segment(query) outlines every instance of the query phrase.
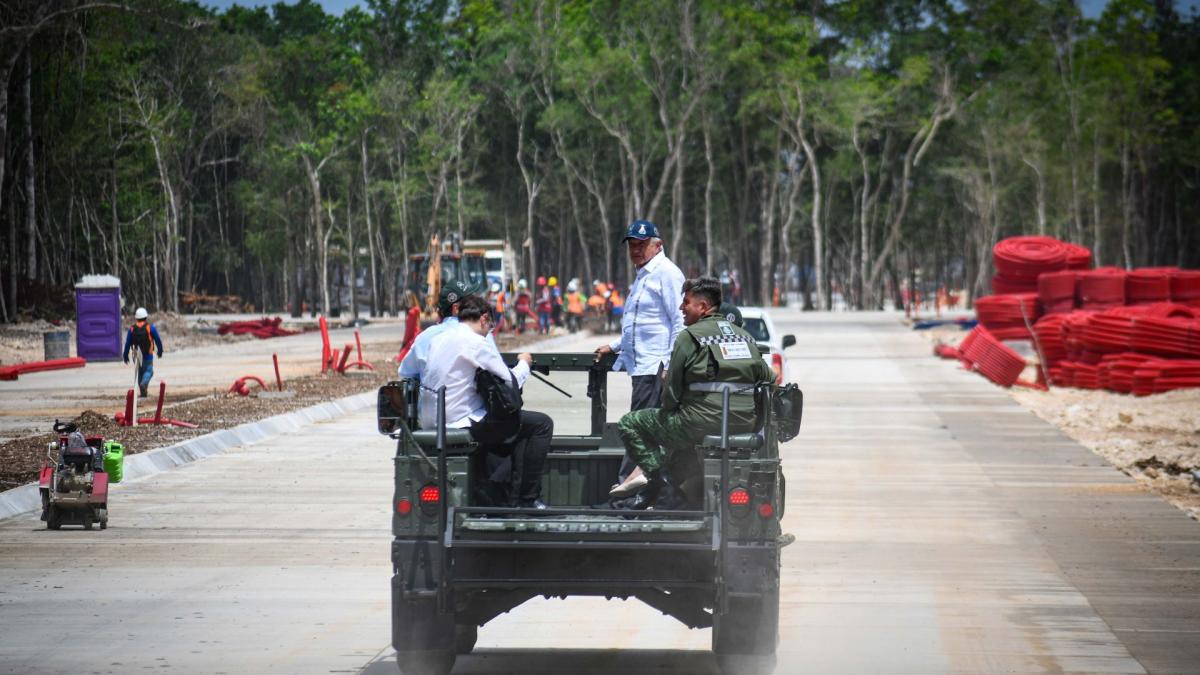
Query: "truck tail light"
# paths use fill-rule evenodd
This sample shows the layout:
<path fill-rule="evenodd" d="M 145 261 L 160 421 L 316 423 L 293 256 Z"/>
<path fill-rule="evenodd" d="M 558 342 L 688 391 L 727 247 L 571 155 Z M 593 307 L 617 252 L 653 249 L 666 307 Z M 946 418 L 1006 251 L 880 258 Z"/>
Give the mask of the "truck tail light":
<path fill-rule="evenodd" d="M 419 499 L 422 505 L 427 505 L 439 503 L 441 497 L 439 488 L 435 485 L 426 485 L 421 490 L 419 494 Z"/>
<path fill-rule="evenodd" d="M 759 516 L 764 519 L 769 519 L 774 515 L 775 511 L 773 506 L 768 502 L 764 502 L 758 505 L 757 511 Z"/>
<path fill-rule="evenodd" d="M 730 506 L 739 507 L 743 507 L 748 505 L 750 501 L 750 494 L 745 488 L 737 487 L 730 491 L 728 495 L 728 502 Z"/>
<path fill-rule="evenodd" d="M 783 385 L 784 367 L 783 358 L 780 353 L 773 353 L 771 356 L 773 366 L 778 373 L 775 383 L 777 385 Z"/>
<path fill-rule="evenodd" d="M 399 515 L 406 516 L 410 514 L 413 506 L 411 500 L 403 498 L 396 503 L 396 511 Z"/>

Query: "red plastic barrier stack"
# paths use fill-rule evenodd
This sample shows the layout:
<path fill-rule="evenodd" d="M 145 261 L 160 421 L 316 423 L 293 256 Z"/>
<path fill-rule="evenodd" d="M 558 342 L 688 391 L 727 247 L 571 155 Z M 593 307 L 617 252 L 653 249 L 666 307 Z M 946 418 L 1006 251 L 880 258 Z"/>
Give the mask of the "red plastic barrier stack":
<path fill-rule="evenodd" d="M 1164 309 L 1177 306 L 1181 311 L 1175 311 L 1164 316 L 1162 312 L 1149 312 L 1136 320 L 1130 343 L 1131 349 L 1137 352 L 1175 358 L 1200 358 L 1200 323 L 1188 307 L 1168 304 L 1152 306 Z"/>
<path fill-rule="evenodd" d="M 1000 241 L 993 247 L 993 262 L 997 272 L 992 281 L 993 292 L 997 294 L 1038 292 L 1038 276 L 1042 273 L 1065 270 L 1068 264 L 1068 248 L 1064 243 L 1051 237 L 1035 236 L 1009 237 Z"/>
<path fill-rule="evenodd" d="M 1153 393 L 1160 393 L 1177 389 L 1200 387 L 1200 360 L 1160 360 L 1156 362 L 1158 374 L 1153 383 Z"/>
<path fill-rule="evenodd" d="M 1018 339 L 1027 339 L 1031 337 L 1026 321 L 1032 325 L 1040 316 L 1037 305 L 1038 298 L 1036 293 L 1021 293 L 1017 294 L 996 295 L 979 298 L 975 306 L 979 321 L 992 335 L 1001 340 Z"/>
<path fill-rule="evenodd" d="M 1033 328 L 1042 356 L 1045 360 L 1047 365 L 1051 366 L 1067 359 L 1067 350 L 1063 335 L 1063 325 L 1068 316 L 1067 314 L 1052 314 L 1039 319 Z"/>
<path fill-rule="evenodd" d="M 1174 303 L 1200 307 L 1200 270 L 1177 270 L 1170 275 L 1171 299 Z"/>
<path fill-rule="evenodd" d="M 1067 252 L 1067 265 L 1068 269 L 1078 271 L 1090 269 L 1092 261 L 1092 254 L 1089 248 L 1080 245 L 1068 242 L 1064 242 Z"/>
<path fill-rule="evenodd" d="M 1106 267 L 1080 273 L 1078 277 L 1077 287 L 1079 307 L 1090 310 L 1102 310 L 1125 305 L 1125 270 L 1113 267 Z"/>
<path fill-rule="evenodd" d="M 1171 275 L 1179 269 L 1171 267 L 1160 267 L 1156 268 L 1142 268 L 1129 271 L 1126 275 L 1126 302 L 1131 305 L 1138 305 L 1169 301 L 1171 297 Z"/>
<path fill-rule="evenodd" d="M 1044 314 L 1069 313 L 1075 309 L 1077 277 L 1078 273 L 1072 270 L 1044 273 L 1038 277 L 1038 297 Z"/>
<path fill-rule="evenodd" d="M 1091 315 L 1083 331 L 1084 352 L 1099 355 L 1132 351 L 1131 345 L 1134 332 L 1135 317 L 1145 314 L 1143 309 L 1134 307 L 1117 307 Z M 1100 362 L 1098 358 L 1089 362 L 1094 363 Z M 1080 359 L 1087 361 L 1086 357 Z"/>
<path fill-rule="evenodd" d="M 972 362 L 976 370 L 995 383 L 1008 388 L 1017 382 L 1026 365 L 1024 358 L 1002 343 L 983 326 L 977 326 L 972 332 L 976 336 L 967 349 L 963 349 L 964 356 Z"/>

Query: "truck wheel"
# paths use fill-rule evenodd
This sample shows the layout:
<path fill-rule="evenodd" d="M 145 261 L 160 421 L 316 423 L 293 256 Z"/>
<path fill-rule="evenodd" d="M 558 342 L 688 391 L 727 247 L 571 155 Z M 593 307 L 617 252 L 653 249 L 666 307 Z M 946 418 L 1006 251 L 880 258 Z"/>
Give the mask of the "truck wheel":
<path fill-rule="evenodd" d="M 96 511 L 98 518 L 101 530 L 105 530 L 107 527 L 108 516 L 106 506 L 105 508 L 101 508 Z"/>
<path fill-rule="evenodd" d="M 401 578 L 393 575 L 392 586 L 392 640 L 400 672 L 404 675 L 446 675 L 452 668 L 456 657 L 455 646 L 455 626 L 453 614 L 438 614 L 435 599 L 408 600 L 402 597 L 400 586 Z"/>
<path fill-rule="evenodd" d="M 474 648 L 476 644 L 478 636 L 478 626 L 472 624 L 468 625 L 460 624 L 455 625 L 455 650 L 457 654 L 469 654 Z"/>
<path fill-rule="evenodd" d="M 774 671 L 776 663 L 776 648 L 778 637 L 779 596 L 777 592 L 759 597 L 730 597 L 728 612 L 714 616 L 712 647 L 722 671 L 727 675 L 766 675 Z"/>
<path fill-rule="evenodd" d="M 89 531 L 93 529 L 93 515 L 89 510 L 81 515 L 84 529 Z"/>
<path fill-rule="evenodd" d="M 47 518 L 46 520 L 48 529 L 57 530 L 61 529 L 61 518 L 58 507 L 54 504 L 50 504 L 47 508 Z"/>
<path fill-rule="evenodd" d="M 455 654 L 449 650 L 438 650 L 440 651 L 404 652 L 397 651 L 397 662 L 401 675 L 448 675 L 452 668 L 455 660 Z"/>

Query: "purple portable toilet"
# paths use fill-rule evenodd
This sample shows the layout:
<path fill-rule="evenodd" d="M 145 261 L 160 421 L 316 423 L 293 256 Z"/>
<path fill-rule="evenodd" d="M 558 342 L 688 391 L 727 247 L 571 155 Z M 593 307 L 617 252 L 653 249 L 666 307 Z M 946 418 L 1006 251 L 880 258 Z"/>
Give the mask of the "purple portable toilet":
<path fill-rule="evenodd" d="M 76 354 L 90 361 L 108 361 L 121 359 L 121 306 L 120 279 L 110 275 L 86 275 L 76 286 Z"/>

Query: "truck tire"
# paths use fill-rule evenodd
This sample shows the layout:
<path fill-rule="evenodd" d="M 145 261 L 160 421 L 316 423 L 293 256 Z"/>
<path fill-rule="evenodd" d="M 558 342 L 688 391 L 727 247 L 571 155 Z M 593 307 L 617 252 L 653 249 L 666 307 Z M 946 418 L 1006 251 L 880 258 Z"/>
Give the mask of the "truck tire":
<path fill-rule="evenodd" d="M 728 613 L 714 615 L 712 646 L 722 672 L 728 675 L 767 675 L 774 671 L 776 663 L 776 647 L 778 638 L 779 596 L 777 592 L 755 597 L 730 597 Z"/>
<path fill-rule="evenodd" d="M 457 624 L 455 627 L 455 650 L 457 654 L 464 655 L 472 652 L 476 644 L 478 636 L 478 626 L 471 624 Z"/>
<path fill-rule="evenodd" d="M 57 530 L 61 529 L 61 517 L 58 507 L 54 504 L 50 504 L 47 508 L 47 517 L 46 521 L 48 529 Z"/>
<path fill-rule="evenodd" d="M 408 600 L 402 596 L 399 576 L 394 576 L 392 582 L 392 641 L 400 673 L 404 675 L 446 675 L 452 668 L 456 657 L 455 646 L 455 627 L 453 615 L 438 613 L 435 599 Z"/>

